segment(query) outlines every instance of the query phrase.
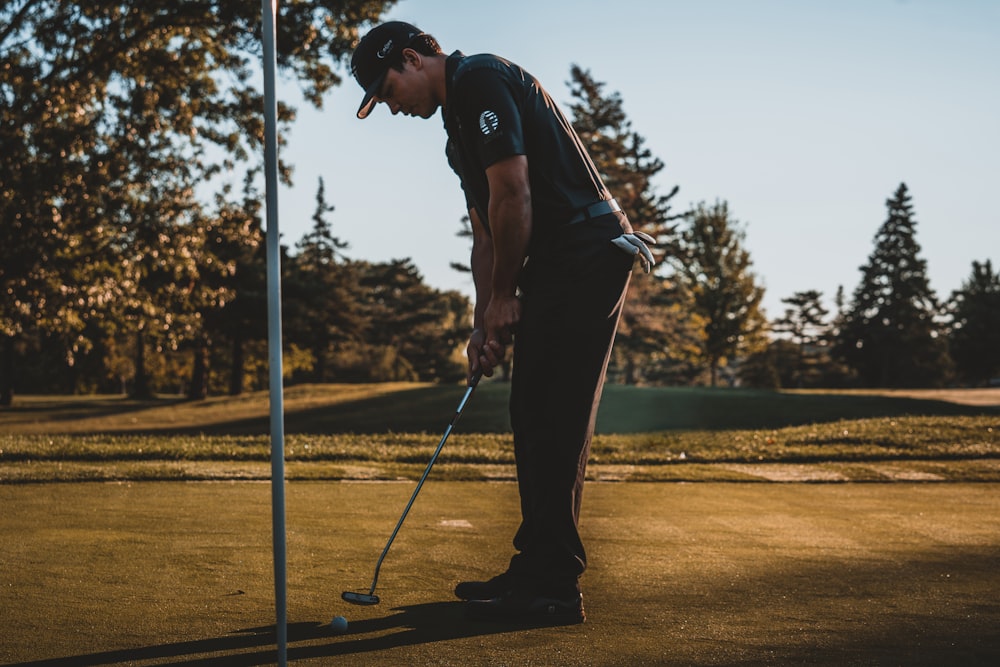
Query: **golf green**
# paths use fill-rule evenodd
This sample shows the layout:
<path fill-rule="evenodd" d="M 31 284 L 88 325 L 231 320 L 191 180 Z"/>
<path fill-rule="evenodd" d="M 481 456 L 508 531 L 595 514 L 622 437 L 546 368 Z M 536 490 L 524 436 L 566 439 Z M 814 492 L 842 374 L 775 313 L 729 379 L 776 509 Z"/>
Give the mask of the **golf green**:
<path fill-rule="evenodd" d="M 931 483 L 841 484 L 704 483 L 692 484 L 593 483 L 587 486 L 582 527 L 591 563 L 583 582 L 588 621 L 580 626 L 534 629 L 467 622 L 450 590 L 458 580 L 491 576 L 505 566 L 517 517 L 516 487 L 509 483 L 435 482 L 425 486 L 381 570 L 378 607 L 353 607 L 340 600 L 342 590 L 368 590 L 376 560 L 413 488 L 413 483 L 305 482 L 288 484 L 289 658 L 294 664 L 435 665 L 1000 665 L 1000 484 Z M 0 485 L 0 662 L 54 665 L 258 665 L 275 663 L 270 485 L 250 482 L 150 483 Z M 336 614 L 349 618 L 348 633 L 336 636 L 322 627 Z"/>

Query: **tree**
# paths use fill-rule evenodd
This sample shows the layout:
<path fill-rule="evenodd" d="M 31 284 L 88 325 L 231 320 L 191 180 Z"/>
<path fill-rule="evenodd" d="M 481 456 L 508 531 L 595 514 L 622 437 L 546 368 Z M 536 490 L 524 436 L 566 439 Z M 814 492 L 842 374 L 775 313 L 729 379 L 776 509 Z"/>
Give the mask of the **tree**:
<path fill-rule="evenodd" d="M 695 311 L 705 320 L 703 354 L 710 376 L 711 386 L 717 386 L 719 369 L 731 357 L 750 354 L 761 349 L 766 343 L 767 322 L 760 306 L 765 291 L 757 283 L 748 251 L 744 247 L 745 234 L 736 221 L 731 219 L 727 203 L 719 202 L 710 207 L 700 203 L 690 217 L 690 226 L 682 231 L 677 253 L 671 257 L 679 278 L 692 293 Z"/>
<path fill-rule="evenodd" d="M 427 286 L 419 272 L 408 258 L 384 263 L 355 262 L 354 267 L 359 273 L 361 309 L 371 324 L 364 341 L 371 350 L 380 350 L 386 363 L 392 364 L 384 369 L 391 375 L 378 379 L 437 381 L 453 381 L 464 376 L 464 348 L 470 328 L 472 309 L 468 299 L 456 291 L 440 291 Z"/>
<path fill-rule="evenodd" d="M 691 316 L 690 293 L 667 273 L 668 268 L 663 259 L 676 242 L 676 221 L 685 215 L 672 213 L 672 200 L 680 189 L 676 185 L 665 195 L 658 193 L 653 181 L 666 165 L 645 146 L 645 139 L 634 130 L 625 113 L 619 93 L 604 94 L 604 83 L 597 82 L 588 71 L 574 65 L 571 69 L 570 87 L 573 100 L 569 106 L 574 128 L 587 149 L 605 184 L 618 201 L 634 229 L 645 232 L 657 239 L 659 245 L 652 248 L 659 265 L 654 274 L 634 274 L 623 311 L 608 374 L 627 384 L 674 381 L 689 375 L 691 353 L 700 343 L 700 322 Z"/>
<path fill-rule="evenodd" d="M 765 389 L 778 389 L 791 386 L 797 383 L 800 351 L 798 346 L 789 340 L 779 338 L 769 342 L 766 347 L 751 354 L 740 364 L 737 375 L 741 383 L 749 387 Z"/>
<path fill-rule="evenodd" d="M 0 336 L 64 341 L 68 361 L 93 345 L 83 334 L 102 330 L 90 320 L 103 317 L 128 266 L 117 253 L 140 231 L 132 228 L 137 210 L 165 225 L 178 201 L 161 199 L 164 192 L 183 193 L 240 163 L 259 161 L 263 137 L 262 98 L 254 64 L 260 61 L 260 5 L 249 2 L 149 0 L 138 5 L 117 0 L 71 3 L 54 0 L 11 0 L 0 7 L 0 172 Z M 321 107 L 323 94 L 342 79 L 333 69 L 350 54 L 361 26 L 376 20 L 392 0 L 302 0 L 278 4 L 277 66 L 300 82 L 310 103 Z M 0 401 L 11 400 L 14 350 L 23 349 L 12 341 L 4 345 Z M 279 105 L 280 130 L 292 120 L 293 109 Z M 188 222 L 197 212 L 189 210 L 177 224 Z"/>
<path fill-rule="evenodd" d="M 357 300 L 359 291 L 357 272 L 353 271 L 342 252 L 349 245 L 333 235 L 331 225 L 325 217 L 335 208 L 326 201 L 324 180 L 320 177 L 316 197 L 316 209 L 312 217 L 314 224 L 310 232 L 296 244 L 297 253 L 290 262 L 288 288 L 288 320 L 293 323 L 291 341 L 301 345 L 312 353 L 314 361 L 312 381 L 325 382 L 332 380 L 330 357 L 336 353 L 335 345 L 360 338 L 367 326 Z"/>
<path fill-rule="evenodd" d="M 204 301 L 199 308 L 200 333 L 195 333 L 193 346 L 196 357 L 206 353 L 206 342 L 213 349 L 225 346 L 226 352 L 218 365 L 229 367 L 224 374 L 229 395 L 240 395 L 244 389 L 246 373 L 246 346 L 254 341 L 263 341 L 266 337 L 266 263 L 261 213 L 262 195 L 255 186 L 257 170 L 252 168 L 245 174 L 240 198 L 235 198 L 231 184 L 227 184 L 215 196 L 215 210 L 205 220 L 203 256 L 202 263 L 205 267 L 203 278 L 207 286 L 219 290 L 218 298 Z M 202 387 L 209 392 L 211 385 L 209 378 L 196 375 L 203 365 L 200 361 L 192 371 L 189 396 L 196 397 Z"/>
<path fill-rule="evenodd" d="M 926 275 L 926 263 L 920 256 L 920 247 L 916 240 L 914 214 L 907 186 L 903 182 L 887 202 L 888 216 L 874 238 L 875 247 L 866 264 L 861 267 L 862 278 L 840 323 L 835 351 L 858 375 L 863 385 L 871 387 L 906 387 L 937 386 L 946 381 L 949 363 L 945 340 L 935 319 L 939 307 Z"/>
<path fill-rule="evenodd" d="M 950 350 L 956 371 L 962 381 L 972 385 L 985 385 L 1000 375 L 1000 272 L 994 273 L 990 259 L 982 263 L 973 260 L 971 274 L 963 283 L 960 289 L 952 293 L 949 305 L 951 319 Z"/>
<path fill-rule="evenodd" d="M 107 289 L 115 283 L 105 278 L 111 263 L 105 257 L 114 226 L 106 214 L 107 200 L 114 192 L 107 186 L 107 174 L 99 166 L 100 113 L 91 88 L 66 78 L 55 64 L 46 61 L 43 51 L 19 25 L 37 9 L 37 4 L 23 0 L 0 7 L 0 145 L 4 146 L 0 154 L 0 334 L 5 340 L 0 376 L 0 404 L 9 405 L 13 398 L 16 356 L 52 340 L 60 346 L 64 362 L 72 365 L 77 354 L 89 349 L 89 341 L 81 338 L 87 316 L 114 301 Z"/>
<path fill-rule="evenodd" d="M 828 328 L 825 319 L 829 312 L 822 304 L 822 293 L 816 290 L 795 292 L 791 297 L 781 299 L 782 303 L 789 305 L 784 315 L 773 323 L 772 330 L 777 333 L 787 334 L 792 343 L 797 346 L 797 360 L 793 382 L 795 386 L 802 387 L 809 383 L 807 378 L 811 375 L 810 370 L 819 355 L 819 347 L 826 344 L 825 336 Z"/>

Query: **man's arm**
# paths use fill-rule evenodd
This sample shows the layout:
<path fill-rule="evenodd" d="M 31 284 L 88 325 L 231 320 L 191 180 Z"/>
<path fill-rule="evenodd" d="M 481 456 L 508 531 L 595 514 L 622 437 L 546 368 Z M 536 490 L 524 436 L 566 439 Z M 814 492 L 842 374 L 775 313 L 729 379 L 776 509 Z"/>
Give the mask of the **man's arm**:
<path fill-rule="evenodd" d="M 470 337 L 467 353 L 469 360 L 469 378 L 481 370 L 487 376 L 492 376 L 492 366 L 488 366 L 483 348 L 485 344 L 485 310 L 490 301 L 492 290 L 493 252 L 493 243 L 491 238 L 475 209 L 470 209 L 469 214 L 473 235 L 473 244 L 471 258 L 471 267 L 475 291 L 474 330 Z"/>
<path fill-rule="evenodd" d="M 472 261 L 473 275 L 476 286 L 475 329 L 469 345 L 470 375 L 481 369 L 487 377 L 504 358 L 506 345 L 510 343 L 521 314 L 521 305 L 516 295 L 518 275 L 523 265 L 532 229 L 531 201 L 527 157 L 513 156 L 491 165 L 486 172 L 490 190 L 489 218 L 490 228 L 489 233 L 474 211 L 470 212 L 473 229 L 473 252 Z"/>
<path fill-rule="evenodd" d="M 504 358 L 506 344 L 510 343 L 521 315 L 521 304 L 516 295 L 518 277 L 523 265 L 532 229 L 531 198 L 527 157 L 519 155 L 504 159 L 490 166 L 486 171 L 490 191 L 489 220 L 493 251 L 493 258 L 489 300 L 483 313 L 482 321 L 486 339 L 484 349 L 486 360 L 494 367 Z"/>
<path fill-rule="evenodd" d="M 486 171 L 490 192 L 489 216 L 494 248 L 494 262 L 492 278 L 492 294 L 494 301 L 498 298 L 511 298 L 515 296 L 518 277 L 523 264 L 532 230 L 531 198 L 527 156 L 517 155 L 500 161 L 492 165 Z M 507 323 L 493 322 L 499 328 Z"/>

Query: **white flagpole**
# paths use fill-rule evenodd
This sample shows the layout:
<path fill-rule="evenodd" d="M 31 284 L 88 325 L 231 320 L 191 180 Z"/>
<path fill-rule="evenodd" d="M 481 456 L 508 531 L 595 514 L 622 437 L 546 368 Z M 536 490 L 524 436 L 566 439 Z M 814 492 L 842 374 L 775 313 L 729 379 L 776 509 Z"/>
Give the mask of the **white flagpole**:
<path fill-rule="evenodd" d="M 263 26 L 263 70 L 264 80 L 266 219 L 268 311 L 268 327 L 271 451 L 272 517 L 276 618 L 276 637 L 279 666 L 287 666 L 287 554 L 285 510 L 284 430 L 282 354 L 280 244 L 277 203 L 278 176 L 277 157 L 277 106 L 275 90 L 277 0 L 262 0 Z"/>

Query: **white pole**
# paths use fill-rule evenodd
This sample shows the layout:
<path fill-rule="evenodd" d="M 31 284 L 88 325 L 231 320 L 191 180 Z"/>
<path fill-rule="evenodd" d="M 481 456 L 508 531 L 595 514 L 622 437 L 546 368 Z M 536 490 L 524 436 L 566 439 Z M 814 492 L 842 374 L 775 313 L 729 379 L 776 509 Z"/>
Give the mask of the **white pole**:
<path fill-rule="evenodd" d="M 287 555 L 285 511 L 284 431 L 281 308 L 280 242 L 277 203 L 278 176 L 277 157 L 277 106 L 275 90 L 277 0 L 262 0 L 263 26 L 263 70 L 264 80 L 266 219 L 268 311 L 268 332 L 271 448 L 272 519 L 278 664 L 284 667 L 287 663 Z"/>

